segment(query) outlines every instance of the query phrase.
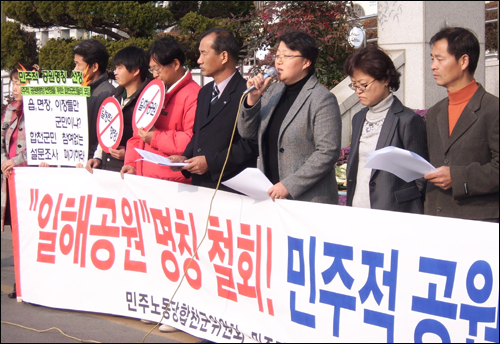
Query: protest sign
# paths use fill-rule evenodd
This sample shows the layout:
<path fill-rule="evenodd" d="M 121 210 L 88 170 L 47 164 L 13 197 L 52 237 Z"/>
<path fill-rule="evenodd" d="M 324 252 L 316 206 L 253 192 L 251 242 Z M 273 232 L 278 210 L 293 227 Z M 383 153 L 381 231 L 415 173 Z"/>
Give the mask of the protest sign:
<path fill-rule="evenodd" d="M 161 80 L 155 79 L 148 84 L 141 93 L 135 105 L 132 124 L 135 132 L 140 128 L 144 128 L 145 132 L 153 127 L 162 109 L 165 96 L 165 85 Z"/>
<path fill-rule="evenodd" d="M 123 113 L 120 105 L 114 97 L 108 97 L 103 102 L 99 110 L 96 128 L 97 128 L 97 134 L 100 145 L 105 153 L 109 153 L 109 148 L 115 149 L 119 146 L 123 133 L 124 122 Z"/>
<path fill-rule="evenodd" d="M 25 121 L 28 165 L 39 165 L 42 161 L 51 165 L 74 166 L 87 160 L 88 143 L 87 102 L 86 97 L 90 97 L 90 87 L 84 87 L 79 84 L 81 77 L 81 72 L 73 72 L 72 78 L 66 78 L 66 71 L 42 71 L 40 79 L 37 72 L 19 72 L 20 81 L 22 84 L 31 81 L 21 88 Z"/>
<path fill-rule="evenodd" d="M 16 273 L 17 295 L 25 301 L 51 307 L 103 313 L 159 321 L 168 303 L 172 301 L 163 322 L 195 336 L 218 342 L 471 342 L 498 341 L 499 283 L 499 233 L 498 224 L 286 200 L 255 200 L 245 196 L 218 191 L 209 217 L 210 200 L 215 190 L 127 174 L 123 181 L 118 173 L 96 170 L 91 174 L 83 169 L 48 169 L 23 167 L 15 169 L 14 178 L 9 178 L 13 197 L 13 238 Z M 187 274 L 176 296 L 171 298 L 187 268 Z"/>

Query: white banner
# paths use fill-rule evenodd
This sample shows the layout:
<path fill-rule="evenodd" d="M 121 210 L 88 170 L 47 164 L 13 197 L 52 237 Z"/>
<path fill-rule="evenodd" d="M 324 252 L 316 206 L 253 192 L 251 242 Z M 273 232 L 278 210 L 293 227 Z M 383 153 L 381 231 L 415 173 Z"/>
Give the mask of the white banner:
<path fill-rule="evenodd" d="M 45 162 L 52 166 L 75 166 L 79 163 L 83 163 L 87 160 L 88 150 L 88 135 L 87 98 L 83 95 L 34 95 L 37 89 L 57 89 L 58 86 L 39 86 L 30 84 L 31 94 L 23 94 L 23 100 L 24 114 L 25 118 L 28 165 L 39 166 L 41 162 Z"/>
<path fill-rule="evenodd" d="M 195 336 L 218 342 L 428 342 L 498 341 L 499 271 L 499 232 L 497 224 L 284 200 L 257 201 L 247 197 L 218 191 L 214 201 L 206 232 L 207 217 L 213 190 L 165 181 L 129 175 L 123 181 L 118 173 L 95 170 L 93 175 L 82 169 L 25 168 L 15 168 L 15 199 L 18 225 L 14 224 L 13 234 L 18 295 L 25 301 L 52 307 L 104 313 L 158 321 L 182 278 L 182 274 L 197 246 L 201 244 L 163 322 Z"/>

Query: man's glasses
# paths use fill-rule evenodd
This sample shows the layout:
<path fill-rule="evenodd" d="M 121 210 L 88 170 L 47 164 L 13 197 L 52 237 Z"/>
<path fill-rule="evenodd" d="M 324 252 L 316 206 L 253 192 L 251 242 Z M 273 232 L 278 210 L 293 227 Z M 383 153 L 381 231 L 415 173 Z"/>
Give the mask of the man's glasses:
<path fill-rule="evenodd" d="M 362 92 L 364 92 L 369 85 L 373 83 L 373 82 L 377 80 L 375 79 L 370 82 L 366 84 L 362 85 L 355 85 L 354 83 L 350 83 L 348 86 L 350 88 L 355 91 L 358 90 Z"/>
<path fill-rule="evenodd" d="M 159 74 L 163 67 L 162 65 L 161 67 L 154 69 L 148 69 L 151 74 Z"/>
<path fill-rule="evenodd" d="M 285 60 L 286 61 L 296 57 L 304 57 L 301 55 L 275 55 L 275 60 L 277 61 L 281 60 Z"/>

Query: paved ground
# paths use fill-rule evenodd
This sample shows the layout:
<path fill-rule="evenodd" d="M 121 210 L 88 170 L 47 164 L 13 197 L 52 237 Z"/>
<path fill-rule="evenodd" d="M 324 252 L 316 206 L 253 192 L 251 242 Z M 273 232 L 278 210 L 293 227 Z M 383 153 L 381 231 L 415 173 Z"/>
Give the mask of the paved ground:
<path fill-rule="evenodd" d="M 71 311 L 38 306 L 9 299 L 6 295 L 11 292 L 15 279 L 11 232 L 10 227 L 6 226 L 5 231 L 1 235 L 1 343 L 70 343 L 82 341 L 109 342 L 109 343 L 142 342 L 145 335 L 154 325 L 146 325 L 135 319 L 102 314 Z M 177 332 L 168 334 L 162 333 L 155 329 L 143 342 L 148 343 L 195 343 L 202 340 L 182 332 Z M 58 328 L 66 334 L 77 339 L 73 339 L 65 336 L 55 329 L 43 333 L 39 333 L 28 329 L 5 323 L 7 322 L 38 330 L 46 330 L 50 328 Z"/>

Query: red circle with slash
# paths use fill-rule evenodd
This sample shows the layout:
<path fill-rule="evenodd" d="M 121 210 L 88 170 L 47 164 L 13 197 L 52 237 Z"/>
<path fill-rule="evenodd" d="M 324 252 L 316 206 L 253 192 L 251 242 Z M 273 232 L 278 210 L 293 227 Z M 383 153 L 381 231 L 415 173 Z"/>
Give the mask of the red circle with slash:
<path fill-rule="evenodd" d="M 145 132 L 153 127 L 156 121 L 159 116 L 163 106 L 165 95 L 165 85 L 161 80 L 155 79 L 148 84 L 144 89 L 137 100 L 134 111 L 133 119 L 132 123 L 134 131 L 138 131 L 139 128 L 144 128 Z"/>
<path fill-rule="evenodd" d="M 120 105 L 114 97 L 108 97 L 103 102 L 98 112 L 97 125 L 97 134 L 99 142 L 104 152 L 109 153 L 109 148 L 115 149 L 119 146 L 123 133 L 124 122 L 123 113 Z"/>

